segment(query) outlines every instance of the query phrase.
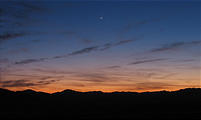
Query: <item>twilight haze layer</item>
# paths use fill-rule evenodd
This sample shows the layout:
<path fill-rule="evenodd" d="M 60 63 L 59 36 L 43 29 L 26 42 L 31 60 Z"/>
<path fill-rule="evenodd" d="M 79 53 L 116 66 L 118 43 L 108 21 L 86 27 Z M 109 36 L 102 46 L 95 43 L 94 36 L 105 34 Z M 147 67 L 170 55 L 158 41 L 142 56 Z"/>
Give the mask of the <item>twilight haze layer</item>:
<path fill-rule="evenodd" d="M 94 91 L 98 90 L 107 92 L 114 91 L 144 91 L 167 90 L 173 90 L 190 87 L 200 87 L 200 72 L 201 68 L 200 63 L 201 52 L 200 47 L 201 43 L 200 36 L 200 2 L 192 1 L 163 2 L 159 1 L 129 1 L 125 2 L 121 1 L 116 2 L 110 1 L 60 1 L 53 0 L 49 1 L 42 0 L 40 1 L 16 1 L 12 2 L 0 1 L 0 87 L 15 90 L 31 89 L 49 92 L 53 92 L 60 91 L 64 89 L 72 89 L 82 91 Z"/>

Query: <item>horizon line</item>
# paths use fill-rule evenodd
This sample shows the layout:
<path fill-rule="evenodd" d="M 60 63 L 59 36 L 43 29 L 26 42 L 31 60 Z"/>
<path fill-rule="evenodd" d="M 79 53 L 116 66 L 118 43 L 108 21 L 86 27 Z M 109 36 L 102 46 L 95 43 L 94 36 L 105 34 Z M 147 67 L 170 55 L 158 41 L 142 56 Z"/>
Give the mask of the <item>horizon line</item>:
<path fill-rule="evenodd" d="M 5 88 L 1 88 L 0 86 L 0 89 L 7 90 L 13 92 L 18 92 L 29 91 L 40 92 L 50 94 L 60 93 L 66 91 L 71 91 L 79 93 L 86 93 L 95 92 L 99 92 L 104 94 L 105 93 L 116 93 L 114 92 L 118 93 L 116 92 L 123 93 L 140 93 L 138 94 L 143 93 L 147 93 L 162 92 L 174 92 L 182 90 L 191 89 L 201 89 L 201 87 L 188 87 L 190 88 L 186 87 L 188 88 L 183 88 L 175 90 L 164 90 L 166 89 L 162 90 L 148 91 L 141 92 L 133 91 L 114 91 L 110 92 L 98 91 L 99 90 L 95 91 L 81 91 L 70 89 L 65 89 L 60 91 L 54 92 L 49 92 L 39 91 L 32 89 L 17 90 L 10 90 Z"/>

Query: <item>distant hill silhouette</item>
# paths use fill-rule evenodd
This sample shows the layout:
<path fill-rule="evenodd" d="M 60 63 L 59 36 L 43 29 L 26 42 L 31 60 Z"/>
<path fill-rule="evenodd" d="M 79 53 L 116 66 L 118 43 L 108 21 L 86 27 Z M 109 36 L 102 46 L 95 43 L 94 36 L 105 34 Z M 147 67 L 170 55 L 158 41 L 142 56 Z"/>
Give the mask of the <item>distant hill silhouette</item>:
<path fill-rule="evenodd" d="M 142 94 L 145 95 L 155 95 L 159 94 L 157 95 L 166 94 L 173 94 L 188 95 L 201 94 L 201 88 L 184 88 L 186 89 L 182 89 L 175 91 L 162 91 L 146 92 L 117 92 L 119 91 L 111 92 L 107 92 L 105 93 L 101 91 L 94 91 L 82 92 L 69 89 L 64 90 L 60 92 L 56 92 L 51 94 L 54 95 L 61 95 L 78 94 L 124 94 L 128 95 L 128 94 L 132 95 L 136 94 L 135 95 L 139 94 L 138 95 Z M 0 88 L 0 95 L 13 94 L 25 94 L 29 95 L 28 94 L 32 95 L 37 94 L 49 94 L 50 96 L 50 93 L 40 92 L 35 91 L 31 89 L 27 89 L 22 91 L 13 91 L 6 89 Z"/>
<path fill-rule="evenodd" d="M 61 92 L 52 93 L 52 94 L 41 92 L 37 92 L 32 90 L 16 91 L 16 92 L 0 88 L 0 107 L 1 105 L 0 114 L 0 119 L 4 120 L 8 118 L 15 119 L 37 119 L 41 118 L 45 119 L 49 118 L 62 119 L 60 118 L 71 119 L 91 119 L 89 120 L 103 119 L 158 119 L 162 120 L 167 119 L 194 119 L 201 120 L 201 88 L 188 88 L 175 91 L 168 91 L 146 92 L 141 93 L 135 92 L 117 92 L 105 93 L 100 91 L 82 92 L 72 90 L 68 89 Z"/>

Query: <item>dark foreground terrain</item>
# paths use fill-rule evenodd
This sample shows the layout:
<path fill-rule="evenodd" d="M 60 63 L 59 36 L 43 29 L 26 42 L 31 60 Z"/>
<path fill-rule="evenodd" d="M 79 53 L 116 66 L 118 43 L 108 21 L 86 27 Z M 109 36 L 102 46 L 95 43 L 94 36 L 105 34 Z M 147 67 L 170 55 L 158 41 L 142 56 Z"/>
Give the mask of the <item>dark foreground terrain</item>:
<path fill-rule="evenodd" d="M 3 89 L 0 89 L 0 120 L 9 119 L 25 119 L 29 120 L 32 119 L 36 120 L 40 118 L 45 119 L 52 118 L 60 120 L 61 119 L 71 120 L 82 119 L 88 119 L 92 120 L 101 119 L 99 120 L 106 119 L 145 119 L 158 119 L 162 120 L 167 119 L 194 119 L 201 120 L 201 88 L 189 88 L 187 89 L 182 89 L 177 91 L 169 92 L 166 91 L 154 92 L 137 93 L 133 92 L 115 92 L 111 93 L 95 92 L 79 92 L 71 90 L 67 90 L 51 94 L 40 92 L 36 92 L 31 90 L 19 91 L 15 92 Z"/>

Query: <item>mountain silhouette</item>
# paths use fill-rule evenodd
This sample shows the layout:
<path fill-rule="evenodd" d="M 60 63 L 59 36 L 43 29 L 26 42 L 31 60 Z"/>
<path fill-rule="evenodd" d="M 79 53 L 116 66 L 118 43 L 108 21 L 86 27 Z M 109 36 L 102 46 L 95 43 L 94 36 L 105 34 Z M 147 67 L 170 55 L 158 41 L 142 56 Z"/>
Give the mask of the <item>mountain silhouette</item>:
<path fill-rule="evenodd" d="M 0 105 L 1 106 L 0 113 L 0 119 L 48 119 L 52 118 L 57 119 L 85 119 L 89 120 L 104 119 L 123 119 L 121 120 L 130 119 L 182 119 L 194 119 L 201 120 L 201 88 L 188 88 L 175 91 L 167 91 L 145 92 L 140 93 L 136 92 L 116 92 L 106 93 L 99 91 L 81 92 L 68 89 L 63 91 L 50 94 L 50 93 L 39 92 L 32 90 L 16 91 L 12 91 L 5 89 L 0 88 L 0 96 L 1 100 Z"/>

